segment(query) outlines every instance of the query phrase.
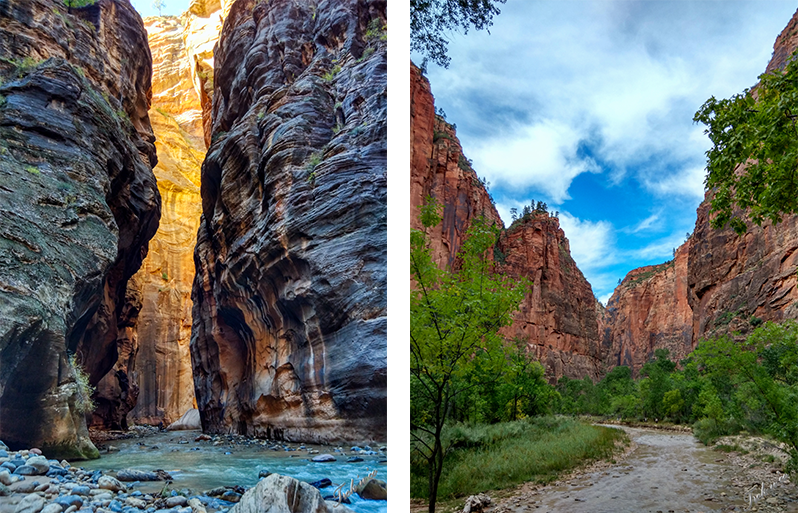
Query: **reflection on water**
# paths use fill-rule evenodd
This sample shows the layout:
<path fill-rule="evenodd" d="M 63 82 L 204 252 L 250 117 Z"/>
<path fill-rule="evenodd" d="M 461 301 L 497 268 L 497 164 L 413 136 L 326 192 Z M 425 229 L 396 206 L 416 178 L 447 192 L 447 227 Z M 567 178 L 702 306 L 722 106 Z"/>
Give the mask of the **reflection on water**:
<path fill-rule="evenodd" d="M 193 442 L 199 431 L 183 431 L 162 433 L 144 438 L 111 441 L 106 444 L 119 448 L 119 452 L 103 453 L 100 459 L 76 464 L 88 469 L 117 470 L 128 468 L 143 470 L 165 469 L 175 478 L 171 489 L 180 490 L 187 487 L 194 495 L 215 487 L 239 485 L 250 487 L 256 484 L 261 470 L 287 475 L 306 482 L 312 482 L 327 478 L 333 482 L 333 486 L 321 490 L 323 495 L 331 495 L 336 485 L 347 483 L 344 489 L 348 489 L 351 479 L 356 482 L 374 470 L 378 471 L 375 478 L 387 481 L 387 464 L 378 462 L 385 457 L 369 455 L 358 455 L 365 461 L 354 463 L 345 463 L 352 446 L 344 446 L 347 457 L 334 452 L 335 447 L 304 444 L 307 448 L 333 454 L 339 461 L 328 463 L 311 463 L 307 450 L 285 451 L 275 451 L 257 443 L 239 445 L 227 443 L 215 446 L 209 441 Z M 364 513 L 387 513 L 387 501 L 365 501 L 352 493 L 350 509 Z M 138 488 L 146 493 L 160 491 L 164 483 L 142 483 Z M 295 449 L 301 444 L 285 444 Z"/>

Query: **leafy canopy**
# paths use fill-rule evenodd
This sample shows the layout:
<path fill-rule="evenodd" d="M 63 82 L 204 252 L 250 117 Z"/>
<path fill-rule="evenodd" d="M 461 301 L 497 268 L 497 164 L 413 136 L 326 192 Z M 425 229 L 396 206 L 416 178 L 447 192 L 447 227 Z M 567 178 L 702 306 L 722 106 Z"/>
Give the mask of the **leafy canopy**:
<path fill-rule="evenodd" d="M 449 31 L 462 29 L 465 34 L 472 27 L 478 30 L 486 29 L 492 25 L 493 16 L 501 13 L 496 4 L 505 3 L 506 0 L 411 0 L 411 51 L 417 51 L 423 55 L 422 70 L 426 65 L 426 61 L 430 60 L 441 67 L 448 68 L 450 60 L 447 54 L 449 40 L 445 34 Z"/>
<path fill-rule="evenodd" d="M 720 228 L 728 224 L 740 235 L 747 230 L 745 215 L 758 226 L 766 219 L 779 223 L 784 215 L 798 212 L 798 127 L 795 122 L 798 117 L 798 62 L 794 54 L 784 70 L 760 75 L 760 83 L 753 89 L 748 89 L 728 99 L 717 100 L 713 96 L 705 102 L 693 119 L 706 125 L 705 131 L 714 146 L 706 152 L 708 174 L 705 181 L 707 188 L 716 190 L 710 206 L 715 215 L 711 222 L 712 228 Z"/>

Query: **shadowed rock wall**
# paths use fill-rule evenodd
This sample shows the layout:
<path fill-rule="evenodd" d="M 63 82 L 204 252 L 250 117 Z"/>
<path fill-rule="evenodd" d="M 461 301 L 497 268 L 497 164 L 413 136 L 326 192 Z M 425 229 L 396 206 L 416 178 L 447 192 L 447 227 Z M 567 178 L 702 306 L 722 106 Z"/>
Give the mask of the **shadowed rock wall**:
<path fill-rule="evenodd" d="M 151 60 L 141 19 L 128 2 L 105 0 L 84 8 L 70 10 L 49 1 L 10 1 L 0 4 L 0 180 L 0 438 L 12 448 L 38 446 L 50 457 L 88 458 L 98 454 L 88 438 L 81 406 L 84 396 L 68 357 L 72 353 L 95 385 L 117 360 L 117 339 L 135 313 L 126 309 L 126 285 L 147 253 L 147 243 L 158 227 L 160 200 L 152 170 L 157 158 L 148 116 Z"/>
<path fill-rule="evenodd" d="M 310 441 L 384 438 L 386 427 L 386 98 L 385 1 L 350 0 L 313 5 L 285 0 L 262 2 L 239 0 L 231 6 L 215 56 L 211 145 L 202 168 L 202 216 L 195 255 L 197 272 L 192 297 L 194 302 L 191 350 L 198 406 L 204 431 L 241 433 Z"/>

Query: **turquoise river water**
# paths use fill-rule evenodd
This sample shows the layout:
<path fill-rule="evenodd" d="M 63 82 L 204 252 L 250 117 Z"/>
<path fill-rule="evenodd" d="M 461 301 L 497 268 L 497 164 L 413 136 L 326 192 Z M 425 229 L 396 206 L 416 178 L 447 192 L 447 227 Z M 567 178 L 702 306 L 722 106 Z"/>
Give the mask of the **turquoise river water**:
<path fill-rule="evenodd" d="M 113 446 L 120 450 L 102 454 L 100 459 L 76 464 L 85 468 L 117 471 L 126 468 L 141 470 L 164 469 L 173 476 L 174 481 L 170 488 L 176 490 L 187 488 L 195 495 L 216 487 L 238 485 L 249 487 L 256 485 L 261 470 L 287 475 L 302 481 L 312 482 L 327 478 L 333 482 L 333 486 L 321 490 L 323 495 L 332 495 L 336 486 L 345 483 L 344 490 L 348 489 L 352 480 L 356 482 L 376 469 L 376 478 L 387 481 L 387 465 L 385 456 L 355 454 L 350 451 L 352 445 L 344 446 L 345 457 L 335 451 L 335 447 L 305 444 L 306 450 L 284 451 L 275 451 L 254 441 L 250 443 L 224 443 L 217 445 L 209 441 L 194 442 L 200 431 L 178 431 L 161 433 L 141 438 L 108 441 L 106 445 Z M 359 513 L 387 513 L 386 501 L 361 500 L 354 492 L 350 497 L 350 508 Z M 327 463 L 316 463 L 311 461 L 307 449 L 314 449 L 320 452 L 333 454 L 339 461 Z M 136 487 L 145 493 L 158 492 L 164 486 L 163 482 L 142 483 Z M 355 455 L 362 457 L 364 462 L 347 463 L 346 458 Z M 296 450 L 301 444 L 285 443 Z"/>

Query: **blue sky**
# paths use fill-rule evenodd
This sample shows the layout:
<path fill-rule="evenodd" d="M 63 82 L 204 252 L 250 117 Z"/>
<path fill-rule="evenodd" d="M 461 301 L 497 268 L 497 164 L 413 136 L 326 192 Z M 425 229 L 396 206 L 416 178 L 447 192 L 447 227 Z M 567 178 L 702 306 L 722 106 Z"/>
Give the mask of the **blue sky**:
<path fill-rule="evenodd" d="M 489 33 L 451 34 L 449 70 L 430 64 L 427 71 L 437 107 L 443 108 L 450 123 L 455 123 L 466 156 L 473 160 L 474 169 L 491 183 L 490 189 L 505 223 L 510 224 L 510 208 L 541 200 L 560 213 L 560 222 L 571 244 L 571 253 L 602 302 L 607 301 L 618 281 L 635 267 L 665 262 L 693 229 L 696 209 L 703 198 L 705 151 L 711 146 L 701 126 L 691 122 L 694 114 L 708 97 L 726 98 L 754 84 L 769 62 L 774 41 L 796 10 L 795 1 L 712 1 L 568 0 L 544 1 L 507 0 Z"/>
<path fill-rule="evenodd" d="M 177 16 L 188 10 L 189 0 L 163 0 L 164 5 L 161 11 L 163 15 L 172 15 Z M 152 5 L 152 0 L 131 0 L 132 4 L 142 17 L 153 16 L 159 15 L 158 11 Z"/>

